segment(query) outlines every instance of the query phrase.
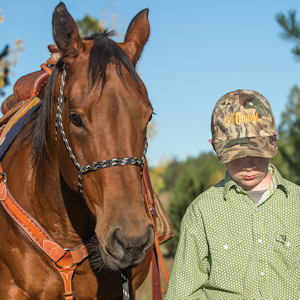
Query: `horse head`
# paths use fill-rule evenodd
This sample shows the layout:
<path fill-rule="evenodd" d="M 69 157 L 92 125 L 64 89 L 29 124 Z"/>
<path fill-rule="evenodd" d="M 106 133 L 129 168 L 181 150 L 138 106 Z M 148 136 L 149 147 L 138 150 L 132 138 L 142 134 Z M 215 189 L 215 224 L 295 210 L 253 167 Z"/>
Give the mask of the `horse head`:
<path fill-rule="evenodd" d="M 57 71 L 52 109 L 52 116 L 56 115 L 57 99 L 61 94 L 61 124 L 64 129 L 64 133 L 58 131 L 55 147 L 61 176 L 71 191 L 79 194 L 78 175 L 81 171 L 82 195 L 95 219 L 95 231 L 104 262 L 112 271 L 138 265 L 144 258 L 154 241 L 154 230 L 152 224 L 146 214 L 142 197 L 141 171 L 146 140 L 146 130 L 153 111 L 147 95 L 146 88 L 136 72 L 135 66 L 148 39 L 150 31 L 148 19 L 148 10 L 141 11 L 130 23 L 123 43 L 116 43 L 109 38 L 110 34 L 106 31 L 86 39 L 80 37 L 76 23 L 68 12 L 64 4 L 60 3 L 55 9 L 52 22 L 54 39 L 62 57 L 56 67 Z M 86 171 L 80 170 L 80 166 L 87 166 L 94 162 L 101 162 L 115 158 L 135 158 L 140 163 L 120 165 L 107 168 L 97 168 Z M 61 81 L 63 72 L 66 72 L 65 82 Z M 63 93 L 60 86 L 64 84 Z"/>

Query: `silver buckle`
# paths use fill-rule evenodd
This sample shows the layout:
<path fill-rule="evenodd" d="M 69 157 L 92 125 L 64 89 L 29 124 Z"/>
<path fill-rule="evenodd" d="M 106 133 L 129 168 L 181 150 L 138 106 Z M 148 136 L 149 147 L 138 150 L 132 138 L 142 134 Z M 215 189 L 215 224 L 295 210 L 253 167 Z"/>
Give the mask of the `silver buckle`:
<path fill-rule="evenodd" d="M 63 293 L 62 298 L 64 300 L 65 300 L 66 293 Z M 72 290 L 73 299 L 75 300 L 75 294 Z M 71 296 L 72 295 L 67 295 L 67 297 Z"/>
<path fill-rule="evenodd" d="M 6 172 L 1 172 L 0 175 L 0 177 L 3 177 L 4 177 L 4 178 L 3 182 L 6 183 L 7 181 L 7 176 Z M 2 182 L 2 178 L 0 179 Z"/>

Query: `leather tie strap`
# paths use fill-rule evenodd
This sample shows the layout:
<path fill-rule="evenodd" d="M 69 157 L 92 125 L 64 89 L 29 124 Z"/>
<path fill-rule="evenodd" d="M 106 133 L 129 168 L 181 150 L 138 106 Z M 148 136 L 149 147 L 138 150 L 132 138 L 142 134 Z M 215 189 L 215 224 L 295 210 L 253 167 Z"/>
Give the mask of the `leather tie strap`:
<path fill-rule="evenodd" d="M 40 67 L 46 72 L 50 75 L 51 75 L 52 71 L 52 69 L 48 67 L 48 65 L 44 63 L 45 64 L 41 64 Z"/>

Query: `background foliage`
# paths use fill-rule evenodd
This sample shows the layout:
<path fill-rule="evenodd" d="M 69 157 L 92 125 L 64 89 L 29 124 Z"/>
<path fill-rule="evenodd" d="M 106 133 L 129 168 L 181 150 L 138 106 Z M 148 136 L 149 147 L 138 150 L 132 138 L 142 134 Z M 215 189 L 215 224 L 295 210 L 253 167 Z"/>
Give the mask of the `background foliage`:
<path fill-rule="evenodd" d="M 9 76 L 13 74 L 12 73 L 11 69 L 15 66 L 20 57 L 20 53 L 24 50 L 23 46 L 23 42 L 21 39 L 17 39 L 14 44 L 14 47 L 12 48 L 11 49 L 9 45 L 5 45 L 2 51 L 0 51 L 0 96 L 3 96 L 4 94 L 2 89 L 7 85 L 9 84 Z M 5 17 L 2 13 L 2 9 L 0 7 L 0 23 L 2 23 L 3 22 Z"/>

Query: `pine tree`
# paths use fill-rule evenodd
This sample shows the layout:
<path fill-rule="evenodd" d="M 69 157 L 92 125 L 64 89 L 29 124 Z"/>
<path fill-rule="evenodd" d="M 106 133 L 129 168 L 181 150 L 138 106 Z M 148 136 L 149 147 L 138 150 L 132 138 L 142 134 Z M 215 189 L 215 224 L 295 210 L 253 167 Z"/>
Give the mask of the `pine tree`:
<path fill-rule="evenodd" d="M 280 26 L 282 27 L 283 31 L 280 36 L 284 39 L 289 40 L 297 44 L 292 48 L 292 52 L 296 57 L 296 58 L 299 62 L 300 58 L 300 25 L 296 20 L 296 11 L 290 11 L 286 17 L 283 13 L 280 13 L 276 15 L 276 19 Z"/>

